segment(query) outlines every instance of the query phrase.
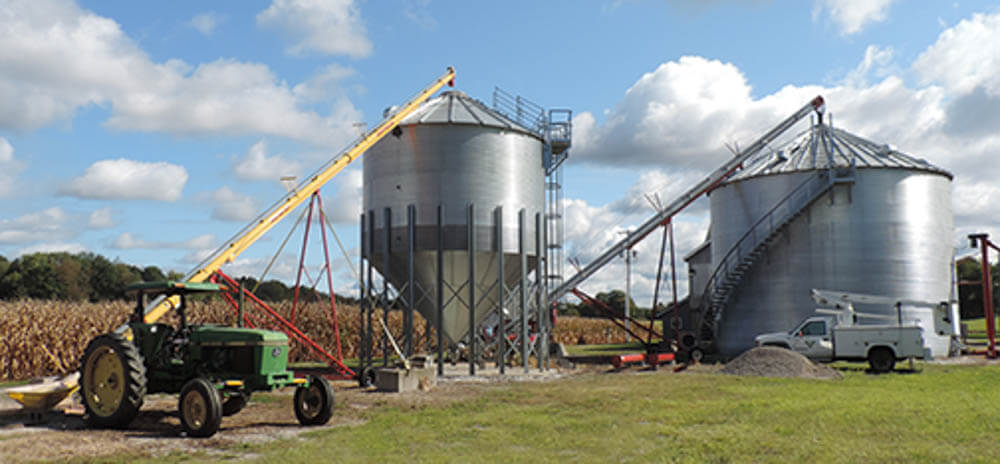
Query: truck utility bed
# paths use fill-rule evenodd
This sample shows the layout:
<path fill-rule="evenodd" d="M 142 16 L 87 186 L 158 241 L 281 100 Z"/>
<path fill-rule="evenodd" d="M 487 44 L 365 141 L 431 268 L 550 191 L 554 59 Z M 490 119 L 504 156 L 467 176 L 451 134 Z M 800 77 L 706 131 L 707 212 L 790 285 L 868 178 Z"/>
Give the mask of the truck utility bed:
<path fill-rule="evenodd" d="M 888 346 L 892 347 L 897 358 L 930 358 L 930 352 L 924 346 L 921 328 L 916 326 L 874 325 L 857 325 L 845 327 L 836 327 L 832 329 L 833 348 L 836 357 L 844 359 L 868 359 L 870 348 L 874 346 Z"/>

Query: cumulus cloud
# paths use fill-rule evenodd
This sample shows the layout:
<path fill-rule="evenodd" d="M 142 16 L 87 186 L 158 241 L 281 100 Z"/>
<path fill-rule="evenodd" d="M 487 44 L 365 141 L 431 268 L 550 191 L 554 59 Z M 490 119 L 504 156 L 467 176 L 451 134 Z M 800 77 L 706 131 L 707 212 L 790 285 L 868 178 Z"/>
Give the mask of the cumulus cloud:
<path fill-rule="evenodd" d="M 25 243 L 36 241 L 61 241 L 75 236 L 79 233 L 74 226 L 74 216 L 59 207 L 52 207 L 39 212 L 27 214 L 14 219 L 6 219 L 0 220 L 0 243 L 8 244 Z"/>
<path fill-rule="evenodd" d="M 216 28 L 222 21 L 223 17 L 214 12 L 205 12 L 194 16 L 191 20 L 188 21 L 188 25 L 195 29 L 202 34 L 206 36 L 212 35 Z"/>
<path fill-rule="evenodd" d="M 322 2 L 310 0 L 274 0 L 269 7 L 257 15 L 257 22 L 260 26 L 278 30 L 292 43 L 285 51 L 292 55 L 302 55 L 312 52 L 333 55 L 345 55 L 357 58 L 368 57 L 373 49 L 361 17 L 360 10 L 353 0 L 335 0 Z"/>
<path fill-rule="evenodd" d="M 896 0 L 815 0 L 813 15 L 815 20 L 826 11 L 839 28 L 841 35 L 850 35 L 858 33 L 868 25 L 886 20 L 891 6 Z"/>
<path fill-rule="evenodd" d="M 180 198 L 185 184 L 188 178 L 188 173 L 184 167 L 164 162 L 143 162 L 120 158 L 121 159 L 97 161 L 88 168 L 83 175 L 71 180 L 59 192 L 63 194 L 88 199 L 141 199 L 163 201 L 174 201 Z"/>
<path fill-rule="evenodd" d="M 14 149 L 5 137 L 0 137 L 0 197 L 6 196 L 12 193 L 15 189 L 17 176 L 25 169 L 25 164 L 14 157 Z"/>
<path fill-rule="evenodd" d="M 115 223 L 112 213 L 112 209 L 109 207 L 99 209 L 92 212 L 89 217 L 88 223 L 88 227 L 94 229 L 102 229 L 114 227 Z"/>
<path fill-rule="evenodd" d="M 112 248 L 124 250 L 129 249 L 182 249 L 195 250 L 213 247 L 216 241 L 215 235 L 209 234 L 204 234 L 185 241 L 150 241 L 142 239 L 128 232 L 122 232 L 111 244 Z"/>
<path fill-rule="evenodd" d="M 324 196 L 331 200 L 324 202 L 325 212 L 330 221 L 335 224 L 357 224 L 363 209 L 363 174 L 358 168 L 342 171 L 332 182 L 336 187 L 335 193 L 331 196 Z"/>
<path fill-rule="evenodd" d="M 227 187 L 223 187 L 210 194 L 210 197 L 213 204 L 212 218 L 222 220 L 244 222 L 249 221 L 256 217 L 260 212 L 255 200 L 251 197 L 234 191 Z"/>
<path fill-rule="evenodd" d="M 216 134 L 273 134 L 325 146 L 341 146 L 353 137 L 351 122 L 357 119 L 338 119 L 346 115 L 356 116 L 358 112 L 346 98 L 337 99 L 327 117 L 308 109 L 287 83 L 281 80 L 265 65 L 226 59 L 194 65 L 174 59 L 156 63 L 125 34 L 117 22 L 85 10 L 68 0 L 13 0 L 0 6 L 0 84 L 0 97 L 5 103 L 0 109 L 0 128 L 31 129 L 72 118 L 78 109 L 93 105 L 108 107 L 111 115 L 105 124 L 114 129 L 168 132 L 183 135 Z"/>
<path fill-rule="evenodd" d="M 285 176 L 300 176 L 303 168 L 299 162 L 292 161 L 277 155 L 268 157 L 266 141 L 261 140 L 254 144 L 244 156 L 235 160 L 233 167 L 235 173 L 238 178 L 246 180 L 261 180 L 276 181 Z"/>
<path fill-rule="evenodd" d="M 923 79 L 923 83 L 939 83 L 952 92 L 967 94 L 981 87 L 991 96 L 1000 95 L 1000 81 L 997 77 L 1000 72 L 1000 14 L 989 15 L 980 13 L 962 21 L 955 26 L 942 32 L 935 43 L 922 53 L 912 65 Z"/>
<path fill-rule="evenodd" d="M 52 242 L 50 243 L 42 243 L 22 248 L 15 252 L 15 257 L 36 253 L 53 253 L 64 252 L 74 254 L 90 251 L 85 245 L 78 243 Z"/>
<path fill-rule="evenodd" d="M 639 225 L 650 214 L 642 194 L 657 191 L 655 185 L 666 184 L 676 189 L 660 193 L 664 199 L 671 199 L 722 163 L 729 154 L 722 146 L 727 142 L 739 142 L 743 147 L 819 93 L 827 99 L 828 118 L 837 126 L 877 143 L 884 143 L 955 173 L 953 197 L 957 249 L 967 249 L 966 233 L 977 232 L 1000 233 L 1000 220 L 995 219 L 990 207 L 1000 202 L 1000 187 L 995 186 L 1000 170 L 994 159 L 1000 148 L 999 118 L 995 112 L 1000 94 L 1000 48 L 1000 15 L 976 15 L 941 33 L 937 41 L 910 63 L 896 65 L 892 48 L 869 46 L 853 70 L 832 86 L 787 86 L 771 94 L 755 97 L 741 71 L 732 64 L 692 56 L 665 63 L 640 78 L 611 109 L 601 113 L 581 112 L 574 119 L 573 158 L 602 166 L 641 165 L 644 173 L 623 197 L 601 206 L 570 198 L 565 202 L 566 251 L 586 264 L 621 238 L 620 231 Z M 703 241 L 708 218 L 696 207 L 676 222 L 679 256 Z M 637 294 L 652 295 L 650 275 L 655 276 L 655 262 L 642 262 L 642 256 L 658 253 L 659 241 L 647 237 L 633 272 Z M 596 291 L 622 287 L 623 264 L 616 261 L 585 284 Z M 902 76 L 911 71 L 923 79 L 912 86 Z M 801 124 L 771 148 L 777 147 L 806 126 Z"/>

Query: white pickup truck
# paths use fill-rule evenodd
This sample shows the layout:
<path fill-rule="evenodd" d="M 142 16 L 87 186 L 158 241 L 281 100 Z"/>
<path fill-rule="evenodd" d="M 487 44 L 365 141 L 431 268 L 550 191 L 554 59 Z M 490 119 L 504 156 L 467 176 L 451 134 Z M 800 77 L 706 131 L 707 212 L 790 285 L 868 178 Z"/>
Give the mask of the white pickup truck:
<path fill-rule="evenodd" d="M 755 339 L 756 346 L 777 346 L 793 350 L 815 361 L 828 362 L 837 360 L 868 361 L 874 372 L 887 372 L 892 370 L 897 360 L 909 358 L 930 358 L 930 352 L 925 346 L 921 328 L 914 325 L 852 325 L 838 324 L 838 318 L 834 316 L 814 316 L 806 319 L 789 332 L 778 332 L 759 335 Z"/>

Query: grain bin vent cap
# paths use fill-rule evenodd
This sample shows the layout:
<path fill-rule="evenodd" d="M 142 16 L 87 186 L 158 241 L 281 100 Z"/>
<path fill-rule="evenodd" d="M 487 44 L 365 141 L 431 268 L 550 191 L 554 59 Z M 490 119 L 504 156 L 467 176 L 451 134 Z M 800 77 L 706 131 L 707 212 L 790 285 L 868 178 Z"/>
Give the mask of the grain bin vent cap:
<path fill-rule="evenodd" d="M 952 180 L 951 173 L 924 160 L 898 151 L 886 144 L 878 144 L 840 129 L 820 124 L 811 127 L 801 135 L 779 149 L 766 151 L 745 163 L 745 168 L 732 176 L 729 181 L 741 180 L 760 176 L 831 168 L 845 168 L 853 166 L 860 169 L 866 168 L 905 169 L 931 172 L 941 174 Z"/>
<path fill-rule="evenodd" d="M 536 134 L 508 118 L 489 108 L 481 102 L 468 96 L 464 93 L 459 91 L 447 91 L 428 101 L 400 122 L 400 126 L 434 124 L 471 125 L 483 127 L 493 127 L 506 130 L 511 130 L 531 135 L 537 138 Z"/>

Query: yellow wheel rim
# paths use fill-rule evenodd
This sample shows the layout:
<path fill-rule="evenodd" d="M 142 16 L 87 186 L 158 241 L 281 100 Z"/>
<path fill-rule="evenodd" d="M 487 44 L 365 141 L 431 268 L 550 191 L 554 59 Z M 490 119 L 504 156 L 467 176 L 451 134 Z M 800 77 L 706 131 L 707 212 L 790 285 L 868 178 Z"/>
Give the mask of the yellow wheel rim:
<path fill-rule="evenodd" d="M 204 397 L 196 391 L 192 390 L 185 395 L 182 400 L 181 407 L 183 415 L 189 426 L 193 429 L 200 429 L 207 421 L 208 408 Z"/>
<path fill-rule="evenodd" d="M 126 386 L 125 369 L 115 350 L 107 346 L 102 346 L 93 352 L 86 362 L 84 383 L 87 394 L 85 399 L 92 412 L 102 417 L 108 417 L 115 413 L 120 406 Z"/>

